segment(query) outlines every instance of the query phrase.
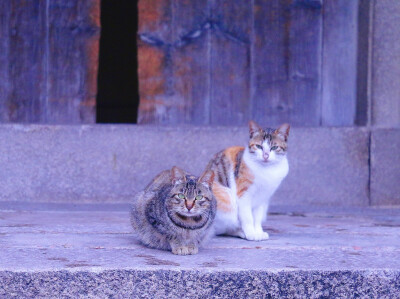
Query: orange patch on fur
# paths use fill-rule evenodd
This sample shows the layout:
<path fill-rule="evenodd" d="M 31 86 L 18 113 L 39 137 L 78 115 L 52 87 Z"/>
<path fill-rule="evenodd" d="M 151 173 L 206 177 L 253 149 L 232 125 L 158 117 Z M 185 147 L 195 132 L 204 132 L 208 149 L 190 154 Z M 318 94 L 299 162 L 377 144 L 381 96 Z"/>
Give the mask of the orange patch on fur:
<path fill-rule="evenodd" d="M 238 197 L 240 198 L 249 188 L 253 183 L 254 179 L 254 175 L 253 174 L 244 162 L 243 160 L 240 166 L 239 174 L 236 180 L 237 192 Z"/>
<path fill-rule="evenodd" d="M 228 147 L 224 152 L 224 155 L 230 160 L 232 167 L 233 171 L 235 169 L 237 161 L 237 156 L 240 151 L 244 150 L 244 147 L 238 146 Z"/>
<path fill-rule="evenodd" d="M 219 183 L 215 181 L 214 181 L 212 189 L 214 195 L 217 201 L 217 209 L 224 212 L 228 212 L 232 210 L 231 200 L 230 197 L 229 193 L 224 189 L 227 188 L 223 186 Z"/>

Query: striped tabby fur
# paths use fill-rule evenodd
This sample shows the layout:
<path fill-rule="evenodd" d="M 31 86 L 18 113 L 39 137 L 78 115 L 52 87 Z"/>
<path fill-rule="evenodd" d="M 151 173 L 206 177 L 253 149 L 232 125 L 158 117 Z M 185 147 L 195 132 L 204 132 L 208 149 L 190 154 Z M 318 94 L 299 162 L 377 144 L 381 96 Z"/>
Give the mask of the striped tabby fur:
<path fill-rule="evenodd" d="M 207 170 L 212 170 L 215 174 L 212 190 L 217 201 L 217 214 L 214 226 L 217 234 L 224 234 L 236 236 L 249 240 L 264 240 L 269 238 L 268 233 L 263 231 L 262 224 L 266 217 L 270 199 L 287 174 L 289 169 L 286 155 L 287 151 L 287 142 L 290 128 L 289 124 L 283 124 L 277 129 L 263 129 L 251 120 L 249 126 L 249 142 L 247 147 L 234 146 L 217 153 L 207 166 Z"/>
<path fill-rule="evenodd" d="M 213 181 L 214 173 L 211 171 L 206 171 L 199 179 L 174 166 L 171 170 L 166 170 L 157 175 L 153 180 L 144 190 L 136 195 L 133 202 L 131 213 L 131 222 L 136 234 L 142 243 L 150 247 L 166 250 L 170 250 L 175 254 L 183 255 L 196 254 L 199 246 L 210 233 L 216 210 L 216 202 L 211 191 L 210 187 Z"/>

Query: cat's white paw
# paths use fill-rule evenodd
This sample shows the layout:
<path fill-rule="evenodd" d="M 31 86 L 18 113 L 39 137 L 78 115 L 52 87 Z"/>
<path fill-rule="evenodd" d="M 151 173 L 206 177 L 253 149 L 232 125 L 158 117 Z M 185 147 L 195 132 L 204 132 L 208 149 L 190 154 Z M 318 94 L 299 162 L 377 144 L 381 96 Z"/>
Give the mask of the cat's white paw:
<path fill-rule="evenodd" d="M 197 254 L 198 252 L 198 248 L 193 246 L 180 246 L 182 247 L 178 247 L 172 248 L 172 253 L 178 255 L 190 255 Z"/>
<path fill-rule="evenodd" d="M 261 231 L 263 232 L 259 232 L 255 234 L 255 238 L 254 239 L 255 241 L 259 241 L 268 240 L 269 238 L 269 234 L 267 232 Z"/>
<path fill-rule="evenodd" d="M 253 232 L 245 233 L 245 239 L 252 241 L 259 241 L 268 240 L 269 238 L 269 234 L 266 232 L 263 231 L 259 232 Z"/>
<path fill-rule="evenodd" d="M 254 241 L 256 236 L 255 232 L 246 232 L 248 233 L 244 233 L 245 240 L 246 239 L 252 241 Z"/>

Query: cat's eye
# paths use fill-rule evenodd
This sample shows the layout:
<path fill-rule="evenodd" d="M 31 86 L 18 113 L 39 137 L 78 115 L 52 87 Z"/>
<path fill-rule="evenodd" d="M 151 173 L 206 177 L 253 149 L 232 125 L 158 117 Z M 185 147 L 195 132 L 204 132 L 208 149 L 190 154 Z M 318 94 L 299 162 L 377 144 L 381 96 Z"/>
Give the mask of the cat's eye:
<path fill-rule="evenodd" d="M 278 146 L 273 146 L 272 145 L 271 150 L 277 150 L 278 148 Z"/>
<path fill-rule="evenodd" d="M 177 195 L 179 199 L 184 199 L 185 197 L 185 195 L 181 193 Z"/>
<path fill-rule="evenodd" d="M 256 144 L 256 147 L 260 149 L 264 148 L 261 146 L 263 145 Z"/>
<path fill-rule="evenodd" d="M 202 195 L 198 195 L 194 198 L 197 200 L 200 200 L 204 197 Z"/>

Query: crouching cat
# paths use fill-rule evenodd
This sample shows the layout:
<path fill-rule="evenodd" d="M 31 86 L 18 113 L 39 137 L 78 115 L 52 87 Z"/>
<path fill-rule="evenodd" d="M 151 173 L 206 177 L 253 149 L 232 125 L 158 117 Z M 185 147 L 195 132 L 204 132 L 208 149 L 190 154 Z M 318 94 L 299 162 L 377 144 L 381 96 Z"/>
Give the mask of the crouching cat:
<path fill-rule="evenodd" d="M 290 127 L 287 123 L 282 125 L 277 129 L 263 129 L 254 122 L 250 120 L 249 125 L 250 139 L 247 147 L 230 147 L 216 154 L 206 167 L 215 173 L 212 189 L 217 201 L 217 213 L 214 227 L 217 234 L 225 234 L 257 241 L 269 239 L 268 233 L 263 231 L 262 224 L 266 217 L 270 199 L 288 173 L 289 167 L 286 155 L 287 151 L 287 144 Z"/>
<path fill-rule="evenodd" d="M 141 242 L 150 247 L 165 250 L 171 250 L 173 254 L 183 255 L 198 254 L 198 248 L 202 241 L 211 233 L 210 229 L 216 213 L 216 201 L 212 193 L 211 188 L 214 176 L 213 171 L 206 171 L 199 179 L 174 166 L 171 170 L 167 170 L 162 172 L 154 178 L 152 182 L 141 192 L 135 196 L 131 212 L 131 223 L 135 231 Z"/>

